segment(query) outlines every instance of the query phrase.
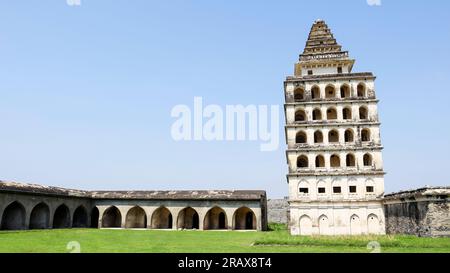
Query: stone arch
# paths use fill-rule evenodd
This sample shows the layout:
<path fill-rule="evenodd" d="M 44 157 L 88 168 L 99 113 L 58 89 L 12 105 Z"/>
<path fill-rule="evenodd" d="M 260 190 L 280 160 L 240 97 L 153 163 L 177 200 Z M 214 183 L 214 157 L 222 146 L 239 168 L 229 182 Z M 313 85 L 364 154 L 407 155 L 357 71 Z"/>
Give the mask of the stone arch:
<path fill-rule="evenodd" d="M 360 98 L 362 98 L 366 96 L 366 87 L 365 83 L 362 83 L 362 82 L 357 85 L 357 96 Z"/>
<path fill-rule="evenodd" d="M 227 217 L 225 211 L 221 208 L 217 206 L 215 206 L 208 211 L 204 219 L 204 229 L 207 230 L 212 230 L 227 229 Z"/>
<path fill-rule="evenodd" d="M 301 101 L 305 100 L 305 92 L 304 88 L 300 87 L 299 87 L 295 89 L 294 94 L 294 100 L 297 101 Z"/>
<path fill-rule="evenodd" d="M 146 228 L 147 226 L 147 218 L 145 210 L 139 206 L 135 206 L 128 210 L 126 216 L 125 228 Z"/>
<path fill-rule="evenodd" d="M 297 158 L 297 168 L 308 168 L 309 166 L 309 164 L 308 157 L 304 155 L 302 155 Z"/>
<path fill-rule="evenodd" d="M 350 98 L 351 96 L 351 89 L 349 85 L 347 84 L 342 84 L 340 88 L 340 92 L 341 98 Z"/>
<path fill-rule="evenodd" d="M 322 113 L 321 109 L 317 108 L 316 107 L 313 111 L 313 119 L 314 121 L 318 121 L 322 120 Z"/>
<path fill-rule="evenodd" d="M 367 154 L 364 154 L 363 159 L 363 165 L 366 167 L 371 167 L 373 163 L 373 159 L 371 155 L 369 153 L 365 153 Z"/>
<path fill-rule="evenodd" d="M 296 137 L 296 143 L 299 144 L 306 144 L 307 142 L 307 136 L 306 132 L 302 131 L 298 131 L 300 132 L 297 132 Z"/>
<path fill-rule="evenodd" d="M 327 120 L 337 120 L 338 117 L 336 108 L 335 107 L 331 107 L 327 109 Z"/>
<path fill-rule="evenodd" d="M 369 129 L 366 128 L 361 131 L 361 141 L 363 142 L 367 142 L 371 141 L 370 133 L 370 129 Z"/>
<path fill-rule="evenodd" d="M 361 106 L 359 109 L 359 116 L 360 120 L 367 120 L 369 119 L 368 114 L 368 110 L 366 106 Z"/>
<path fill-rule="evenodd" d="M 355 157 L 353 154 L 350 153 L 346 155 L 346 167 L 354 167 L 356 166 L 356 162 Z"/>
<path fill-rule="evenodd" d="M 72 227 L 80 228 L 84 228 L 88 227 L 88 214 L 86 209 L 84 206 L 80 205 L 81 206 L 77 207 L 75 211 L 73 216 Z"/>
<path fill-rule="evenodd" d="M 295 121 L 298 122 L 303 122 L 307 121 L 307 118 L 306 111 L 302 109 L 300 109 L 295 112 Z"/>
<path fill-rule="evenodd" d="M 314 137 L 314 143 L 317 144 L 323 143 L 323 135 L 322 131 L 318 130 L 316 132 L 315 130 Z"/>
<path fill-rule="evenodd" d="M 173 221 L 172 215 L 169 209 L 163 206 L 161 206 L 153 212 L 151 220 L 151 228 L 154 229 L 172 229 Z"/>
<path fill-rule="evenodd" d="M 26 212 L 25 208 L 20 202 L 16 201 L 14 201 L 5 208 L 3 212 L 1 225 L 1 229 L 4 230 L 21 230 L 26 229 L 25 222 Z"/>
<path fill-rule="evenodd" d="M 46 203 L 42 202 L 41 202 L 34 207 L 30 215 L 30 221 L 29 228 L 32 229 L 46 229 L 50 227 L 50 211 L 49 207 Z"/>
<path fill-rule="evenodd" d="M 339 155 L 335 154 L 333 154 L 332 156 L 331 154 L 330 161 L 330 166 L 333 168 L 337 168 L 341 167 L 341 163 Z"/>
<path fill-rule="evenodd" d="M 361 225 L 360 218 L 358 215 L 354 214 L 350 217 L 350 234 L 353 235 L 361 235 L 362 231 L 361 230 Z"/>
<path fill-rule="evenodd" d="M 102 227 L 105 228 L 120 228 L 121 226 L 121 222 L 122 218 L 121 214 L 119 210 L 116 206 L 112 206 L 105 210 L 103 214 L 102 219 Z"/>
<path fill-rule="evenodd" d="M 314 85 L 311 89 L 312 100 L 313 99 L 319 99 L 321 98 L 320 91 L 320 87 L 316 85 Z"/>
<path fill-rule="evenodd" d="M 91 223 L 90 227 L 93 228 L 98 228 L 99 216 L 99 211 L 97 207 L 93 207 L 91 213 Z"/>
<path fill-rule="evenodd" d="M 239 230 L 253 230 L 257 229 L 257 222 L 255 214 L 250 208 L 246 207 L 241 207 L 235 211 L 233 218 L 234 225 L 234 229 Z"/>
<path fill-rule="evenodd" d="M 342 111 L 343 119 L 346 120 L 351 120 L 352 118 L 352 111 L 350 107 L 345 107 L 345 109 L 344 107 Z"/>
<path fill-rule="evenodd" d="M 331 143 L 339 143 L 339 132 L 336 130 L 331 130 L 330 132 L 329 130 L 328 137 L 328 142 Z"/>
<path fill-rule="evenodd" d="M 318 168 L 324 168 L 325 166 L 325 159 L 323 155 L 317 155 L 315 161 L 315 167 Z"/>
<path fill-rule="evenodd" d="M 325 91 L 325 97 L 328 99 L 336 98 L 336 89 L 334 85 L 330 84 L 326 86 Z"/>
<path fill-rule="evenodd" d="M 304 215 L 300 217 L 299 223 L 300 235 L 304 236 L 308 236 L 312 235 L 312 222 L 311 218 L 307 215 Z"/>
<path fill-rule="evenodd" d="M 354 142 L 354 133 L 352 129 L 347 129 L 344 134 L 345 142 L 348 143 Z"/>
<path fill-rule="evenodd" d="M 368 222 L 368 234 L 379 234 L 380 228 L 380 222 L 378 216 L 374 214 L 370 214 L 368 217 L 367 224 Z"/>
<path fill-rule="evenodd" d="M 53 228 L 55 229 L 70 228 L 71 216 L 69 208 L 64 204 L 62 204 L 55 210 L 53 220 Z"/>
<path fill-rule="evenodd" d="M 321 215 L 318 220 L 319 232 L 320 235 L 331 235 L 330 230 L 329 220 L 327 216 L 325 215 Z"/>
<path fill-rule="evenodd" d="M 185 208 L 179 212 L 177 220 L 177 228 L 182 229 L 199 229 L 199 216 L 196 210 L 191 207 L 187 207 Z"/>

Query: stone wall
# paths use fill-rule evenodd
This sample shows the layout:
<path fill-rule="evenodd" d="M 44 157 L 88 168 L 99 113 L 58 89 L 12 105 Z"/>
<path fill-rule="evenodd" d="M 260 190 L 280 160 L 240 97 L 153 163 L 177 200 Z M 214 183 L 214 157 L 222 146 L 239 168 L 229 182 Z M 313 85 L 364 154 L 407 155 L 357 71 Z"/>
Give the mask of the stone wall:
<path fill-rule="evenodd" d="M 271 223 L 287 224 L 289 221 L 289 206 L 287 197 L 283 199 L 270 199 L 269 198 L 267 208 L 268 206 L 268 222 Z"/>
<path fill-rule="evenodd" d="M 450 193 L 450 188 L 425 188 L 416 190 L 387 195 L 386 194 L 384 208 L 386 220 L 386 230 L 388 234 L 407 234 L 419 236 L 450 236 L 450 206 L 448 202 Z"/>
<path fill-rule="evenodd" d="M 229 230 L 234 229 L 267 230 L 267 201 L 265 191 L 223 191 L 219 190 L 211 191 L 83 191 L 31 184 L 0 181 L 0 229 L 5 230 L 35 229 L 83 227 L 169 229 L 220 229 Z"/>

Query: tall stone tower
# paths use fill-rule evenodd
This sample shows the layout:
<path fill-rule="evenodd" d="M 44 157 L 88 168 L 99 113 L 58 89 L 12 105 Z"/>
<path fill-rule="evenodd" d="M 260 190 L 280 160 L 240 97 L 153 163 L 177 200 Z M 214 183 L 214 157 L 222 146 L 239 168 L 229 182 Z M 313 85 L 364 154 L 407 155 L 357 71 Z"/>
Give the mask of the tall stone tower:
<path fill-rule="evenodd" d="M 286 153 L 289 170 L 287 177 L 289 187 L 290 229 L 292 235 L 338 235 L 385 234 L 385 221 L 381 199 L 384 193 L 384 175 L 382 157 L 382 146 L 380 136 L 380 124 L 377 111 L 377 100 L 374 86 L 375 76 L 371 73 L 355 73 L 351 71 L 356 60 L 350 59 L 347 51 L 343 51 L 325 22 L 317 19 L 313 24 L 304 50 L 295 66 L 294 76 L 288 76 L 284 84 L 286 101 L 285 108 L 287 149 Z"/>

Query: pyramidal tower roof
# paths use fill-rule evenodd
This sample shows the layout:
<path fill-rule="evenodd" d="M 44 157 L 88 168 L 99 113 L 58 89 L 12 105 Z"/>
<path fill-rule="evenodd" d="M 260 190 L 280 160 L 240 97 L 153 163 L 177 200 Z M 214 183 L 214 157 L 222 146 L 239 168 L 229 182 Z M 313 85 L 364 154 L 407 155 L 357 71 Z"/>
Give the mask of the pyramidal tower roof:
<path fill-rule="evenodd" d="M 299 61 L 295 67 L 295 76 L 299 77 L 310 76 L 324 75 L 328 74 L 351 73 L 355 60 L 350 58 L 349 57 L 348 51 L 342 50 L 342 46 L 338 43 L 329 27 L 324 20 L 318 19 L 313 24 L 307 39 L 303 53 L 300 54 Z"/>
<path fill-rule="evenodd" d="M 348 58 L 348 51 L 342 51 L 342 46 L 338 44 L 327 24 L 322 20 L 320 19 L 315 21 L 311 28 L 303 53 L 300 56 L 300 61 L 306 61 L 314 59 L 333 59 Z"/>

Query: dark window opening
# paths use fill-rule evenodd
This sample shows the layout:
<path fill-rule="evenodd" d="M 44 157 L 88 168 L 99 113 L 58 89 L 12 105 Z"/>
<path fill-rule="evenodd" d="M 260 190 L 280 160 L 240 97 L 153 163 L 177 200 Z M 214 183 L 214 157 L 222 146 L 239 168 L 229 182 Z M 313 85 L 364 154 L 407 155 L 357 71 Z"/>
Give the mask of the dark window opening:
<path fill-rule="evenodd" d="M 341 193 L 341 187 L 333 187 L 333 193 Z"/>
<path fill-rule="evenodd" d="M 319 187 L 318 189 L 318 193 L 323 194 L 326 192 L 325 188 L 323 187 Z"/>
<path fill-rule="evenodd" d="M 300 193 L 307 194 L 309 193 L 309 189 L 307 188 L 300 188 L 299 191 Z"/>
<path fill-rule="evenodd" d="M 374 191 L 374 187 L 372 186 L 368 186 L 367 185 L 366 190 L 368 193 L 373 193 Z"/>
<path fill-rule="evenodd" d="M 349 186 L 349 192 L 352 193 L 356 193 L 357 191 L 357 190 L 356 186 Z"/>

